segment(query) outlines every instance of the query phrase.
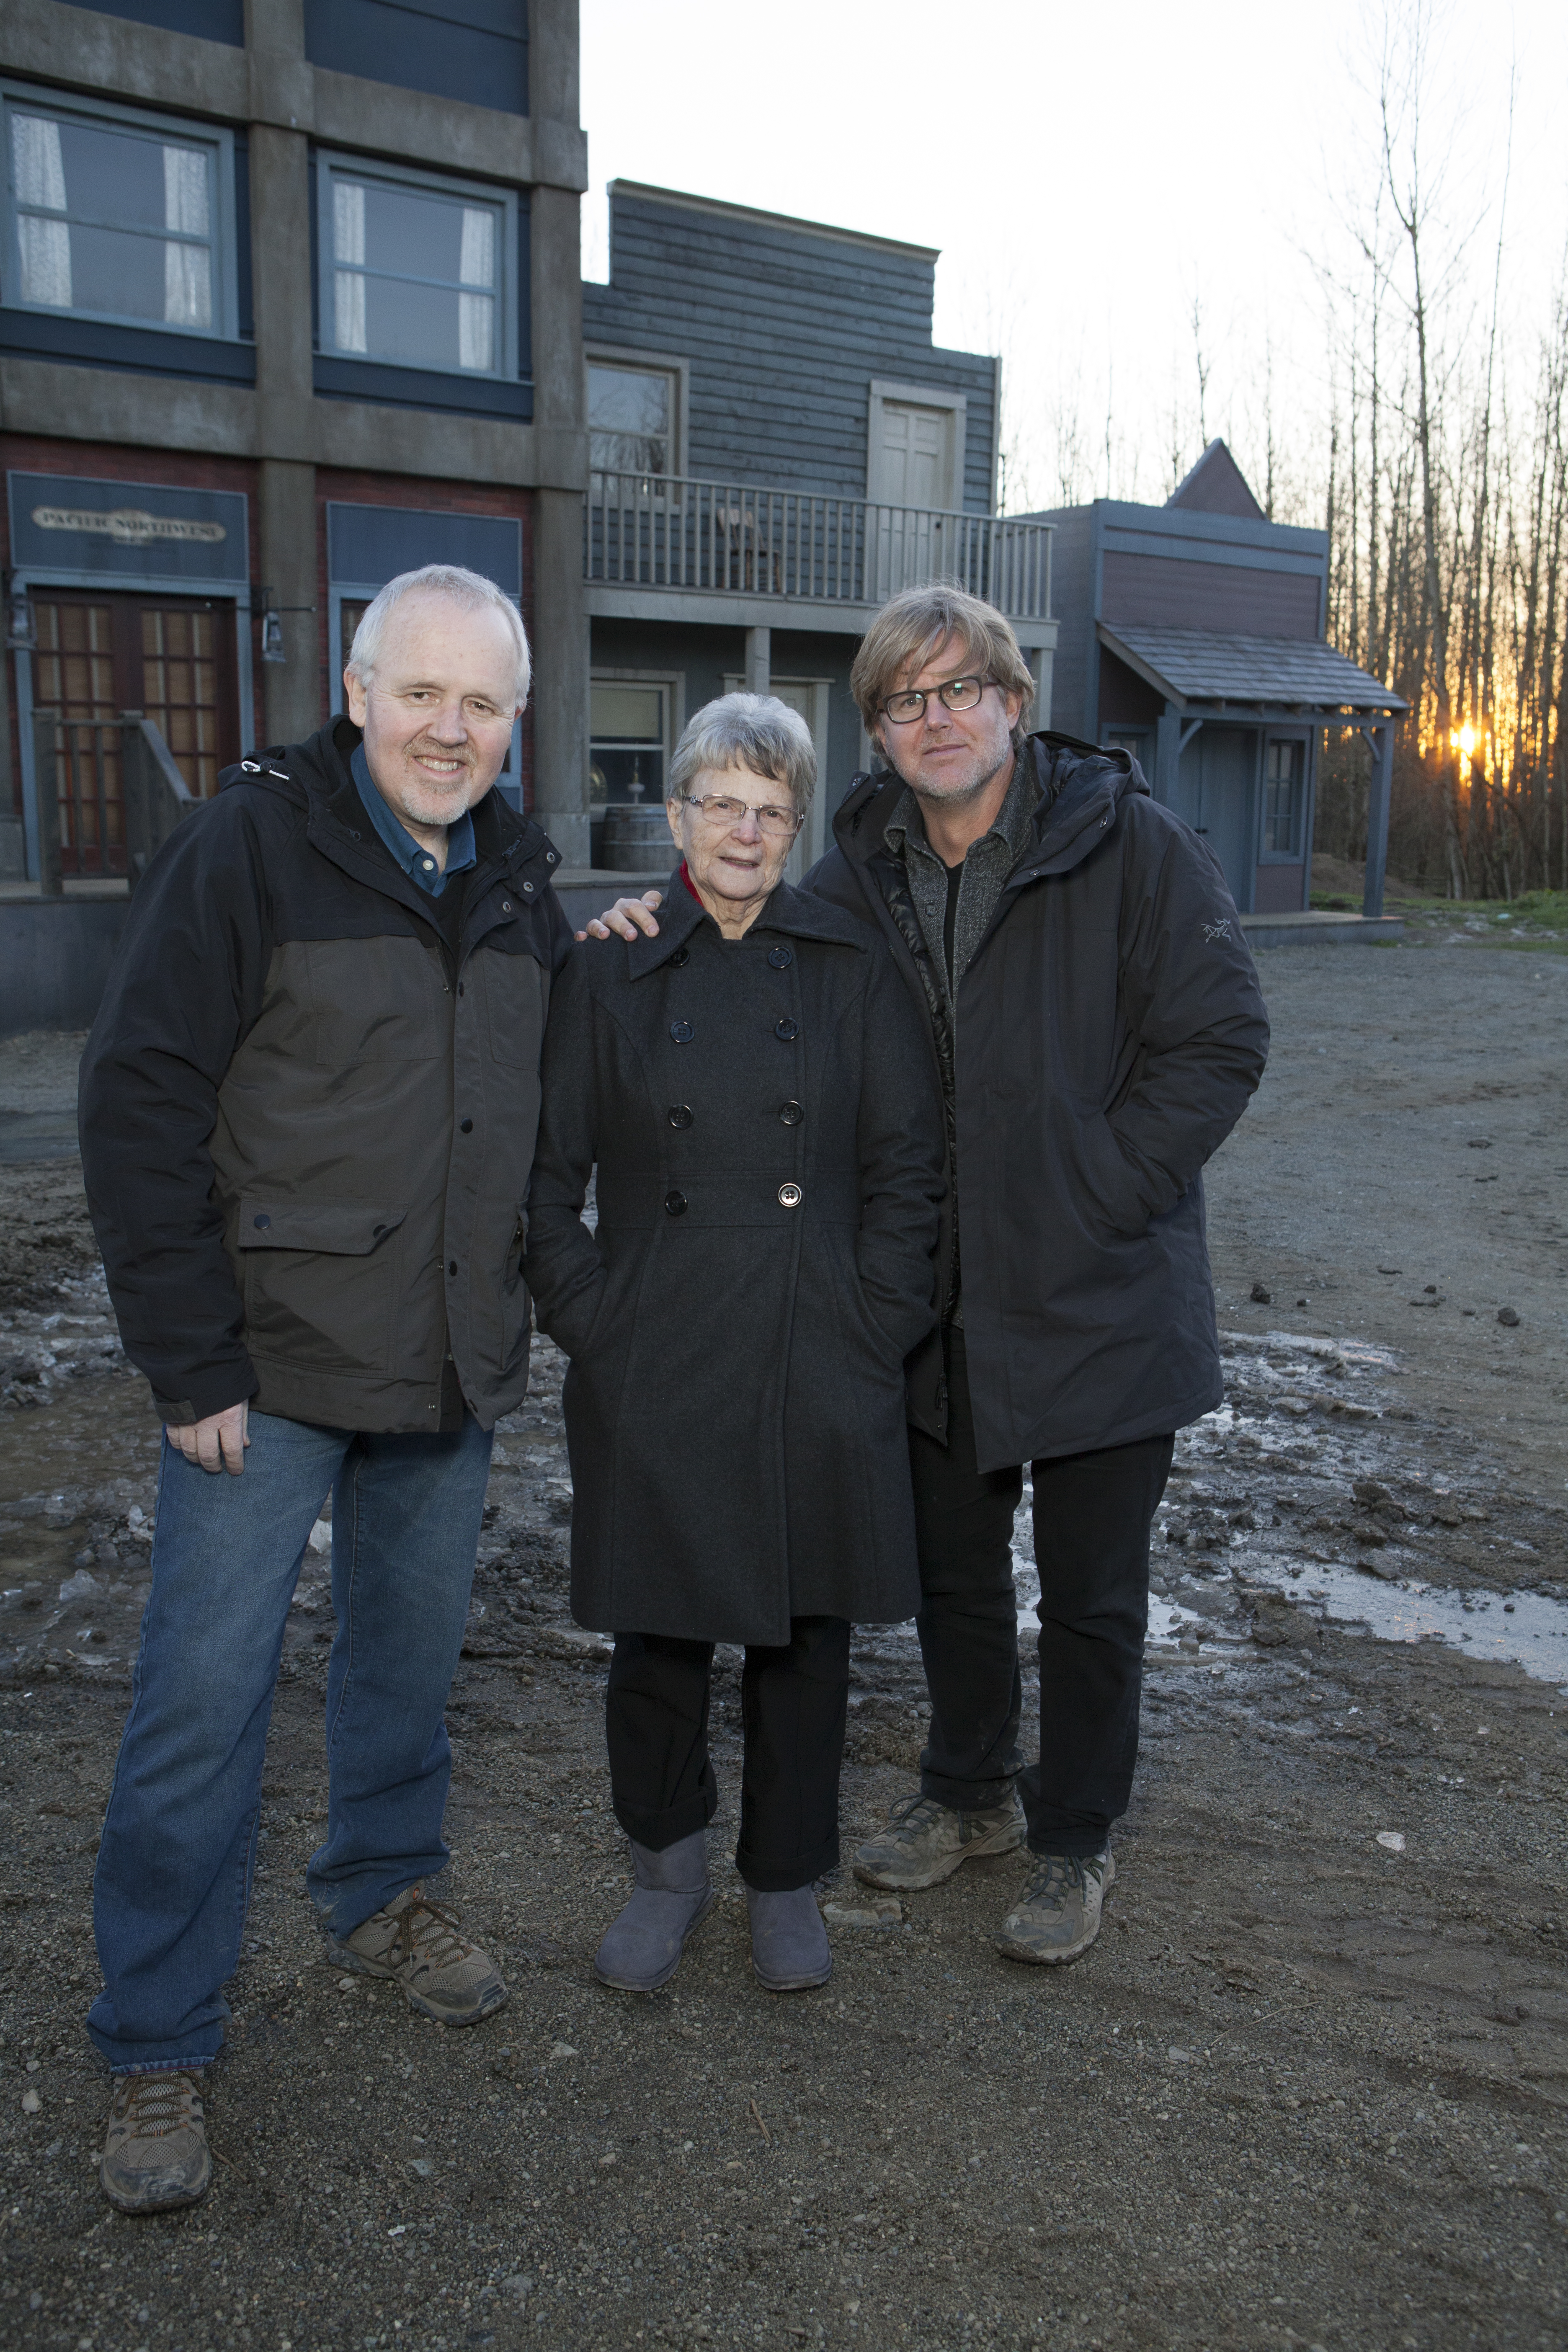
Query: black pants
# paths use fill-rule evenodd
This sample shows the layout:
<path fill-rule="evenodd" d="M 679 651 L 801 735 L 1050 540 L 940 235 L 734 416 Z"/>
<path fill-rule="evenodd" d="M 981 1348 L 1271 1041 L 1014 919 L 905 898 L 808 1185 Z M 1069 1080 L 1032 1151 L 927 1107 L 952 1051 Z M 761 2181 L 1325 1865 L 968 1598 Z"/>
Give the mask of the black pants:
<path fill-rule="evenodd" d="M 743 1882 L 759 1892 L 786 1892 L 813 1883 L 838 1862 L 838 1782 L 847 1717 L 850 1630 L 847 1621 L 830 1617 L 795 1618 L 787 1647 L 746 1647 L 742 1684 L 744 1751 L 737 1866 Z M 608 1676 L 606 1726 L 614 1809 L 620 1825 L 636 1843 L 658 1852 L 706 1827 L 719 1801 L 707 1741 L 712 1643 L 633 1633 L 617 1634 Z"/>
<path fill-rule="evenodd" d="M 1147 1622 L 1149 1529 L 1171 1468 L 1174 1437 L 1165 1434 L 1119 1447 L 1037 1462 L 1032 1465 L 1036 1556 L 1039 1575 L 1041 1751 L 1038 1767 L 1025 1770 L 1018 1741 L 1022 1693 L 1010 1538 L 1022 1487 L 1022 1469 L 978 1473 L 963 1329 L 946 1333 L 950 1438 L 945 1447 L 912 1428 L 910 1434 L 923 1600 L 917 1624 L 933 1714 L 921 1767 L 922 1792 L 963 1810 L 1004 1803 L 1010 1782 L 1018 1781 L 1028 1823 L 1028 1844 L 1037 1852 L 1082 1855 L 1098 1851 L 1128 1803 L 1137 1755 L 1142 1652 Z"/>

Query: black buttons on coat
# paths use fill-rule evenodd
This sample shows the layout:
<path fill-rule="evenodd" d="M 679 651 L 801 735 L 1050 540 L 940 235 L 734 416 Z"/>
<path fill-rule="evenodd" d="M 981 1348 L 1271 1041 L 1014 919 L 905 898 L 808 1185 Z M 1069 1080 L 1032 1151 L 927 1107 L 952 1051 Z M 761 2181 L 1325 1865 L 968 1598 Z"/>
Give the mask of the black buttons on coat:
<path fill-rule="evenodd" d="M 785 1016 L 775 1022 L 773 1034 L 782 1042 L 792 1042 L 799 1035 L 799 1024 L 792 1018 Z"/>
<path fill-rule="evenodd" d="M 772 968 L 782 971 L 788 968 L 794 961 L 793 950 L 786 946 L 781 944 L 772 949 L 769 952 L 767 960 Z"/>
<path fill-rule="evenodd" d="M 670 1024 L 669 1033 L 671 1039 L 679 1045 L 690 1042 L 695 1034 L 692 1024 L 689 1022 L 682 1020 Z"/>
<path fill-rule="evenodd" d="M 673 1190 L 665 1196 L 664 1206 L 667 1214 L 672 1217 L 678 1217 L 685 1213 L 688 1206 L 686 1196 L 678 1190 Z"/>
<path fill-rule="evenodd" d="M 674 950 L 668 961 L 672 968 L 682 968 L 689 960 L 689 949 L 685 946 L 680 946 Z"/>
<path fill-rule="evenodd" d="M 458 1261 L 454 1260 L 448 1262 L 447 1271 L 449 1276 L 456 1276 L 458 1271 Z"/>
<path fill-rule="evenodd" d="M 672 1129 L 689 1129 L 693 1121 L 693 1114 L 689 1106 L 683 1105 L 670 1106 L 667 1114 L 668 1124 Z"/>
<path fill-rule="evenodd" d="M 465 1118 L 460 1123 L 460 1131 L 464 1134 L 471 1133 L 473 1129 L 473 1119 Z"/>
<path fill-rule="evenodd" d="M 269 1214 L 263 1213 L 256 1215 L 253 1221 L 255 1227 L 259 1230 L 265 1230 L 269 1228 L 271 1221 Z"/>
<path fill-rule="evenodd" d="M 794 1209 L 799 1205 L 803 1197 L 802 1189 L 799 1185 L 793 1182 L 786 1182 L 779 1187 L 777 1196 L 780 1205 L 787 1209 Z"/>
<path fill-rule="evenodd" d="M 779 1113 L 780 1120 L 787 1127 L 795 1127 L 802 1122 L 805 1116 L 804 1109 L 799 1102 L 792 1099 L 783 1105 Z"/>

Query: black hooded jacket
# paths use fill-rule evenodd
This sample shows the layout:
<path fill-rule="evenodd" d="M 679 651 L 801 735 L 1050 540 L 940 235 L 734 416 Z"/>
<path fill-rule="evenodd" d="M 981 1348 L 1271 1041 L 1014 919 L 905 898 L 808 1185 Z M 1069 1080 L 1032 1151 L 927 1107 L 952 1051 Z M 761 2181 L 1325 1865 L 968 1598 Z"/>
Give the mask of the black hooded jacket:
<path fill-rule="evenodd" d="M 1180 1427 L 1217 1406 L 1222 1389 L 1200 1171 L 1237 1121 L 1264 1069 L 1268 1032 L 1258 976 L 1217 861 L 1181 819 L 1155 802 L 1131 756 L 1046 732 L 1026 745 L 1039 787 L 1033 843 L 1014 866 L 989 929 L 955 983 L 952 1129 L 963 1223 L 962 1286 L 968 1368 L 981 1471 L 1124 1444 Z M 921 1010 L 930 1011 L 908 925 L 896 919 L 902 872 L 883 837 L 904 788 L 896 775 L 858 776 L 835 818 L 836 845 L 811 872 L 805 887 L 879 926 Z M 910 1421 L 944 1440 L 947 1394 L 935 1333 L 909 1363 Z M 943 1074 L 929 1017 L 933 1082 Z"/>
<path fill-rule="evenodd" d="M 570 931 L 550 884 L 559 856 L 538 824 L 517 817 L 494 790 L 473 810 L 476 852 L 452 942 L 431 898 L 401 871 L 374 833 L 348 766 L 360 732 L 342 719 L 303 744 L 262 753 L 225 772 L 218 796 L 186 817 L 141 881 L 81 1066 L 79 1119 L 89 1202 L 127 1353 L 148 1377 L 163 1417 L 189 1423 L 248 1399 L 270 1414 L 371 1432 L 435 1432 L 450 1414 L 453 1385 L 486 1428 L 526 1390 L 531 1308 L 521 1274 L 524 1201 L 539 1114 L 539 1056 L 552 978 L 570 948 Z"/>

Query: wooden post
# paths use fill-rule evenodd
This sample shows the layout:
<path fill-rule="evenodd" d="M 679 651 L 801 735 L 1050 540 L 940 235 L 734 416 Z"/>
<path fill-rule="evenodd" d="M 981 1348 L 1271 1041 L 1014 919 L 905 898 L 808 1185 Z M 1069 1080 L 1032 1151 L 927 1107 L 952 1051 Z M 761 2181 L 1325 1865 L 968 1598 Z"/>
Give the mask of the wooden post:
<path fill-rule="evenodd" d="M 1368 836 L 1363 894 L 1363 917 L 1377 918 L 1383 914 L 1390 809 L 1394 722 L 1391 717 L 1373 727 L 1360 730 L 1373 751 L 1373 767 L 1368 803 Z"/>
<path fill-rule="evenodd" d="M 56 736 L 59 722 L 54 710 L 36 709 L 33 714 L 34 782 L 38 841 L 38 887 L 41 896 L 58 898 L 63 897 L 60 829 Z"/>
<path fill-rule="evenodd" d="M 752 627 L 746 633 L 745 667 L 745 690 L 751 693 L 767 696 L 771 686 L 771 630 L 766 627 Z"/>

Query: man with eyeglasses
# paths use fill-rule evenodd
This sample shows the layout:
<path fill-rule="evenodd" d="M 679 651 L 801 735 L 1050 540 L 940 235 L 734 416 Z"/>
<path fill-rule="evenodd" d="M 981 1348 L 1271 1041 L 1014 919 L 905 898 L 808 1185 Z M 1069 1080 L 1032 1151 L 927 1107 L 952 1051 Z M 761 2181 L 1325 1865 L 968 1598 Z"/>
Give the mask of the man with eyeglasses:
<path fill-rule="evenodd" d="M 1128 1804 L 1137 1751 L 1151 1524 L 1170 1469 L 1175 1431 L 1218 1406 L 1222 1386 L 1200 1171 L 1239 1118 L 1264 1069 L 1268 1032 L 1256 972 L 1220 869 L 1204 842 L 1155 802 L 1131 755 L 1025 728 L 1035 683 L 1005 619 L 983 602 L 943 586 L 909 590 L 883 607 L 861 645 L 850 683 L 883 767 L 854 780 L 808 887 L 879 928 L 927 1017 L 948 1123 L 942 1324 L 905 1365 L 922 1597 L 918 1626 L 932 1709 L 919 1786 L 856 1855 L 857 1876 L 902 1892 L 938 1885 L 967 1861 L 1027 1845 L 1030 1868 L 994 1940 L 1007 1958 L 1040 1965 L 1073 1961 L 1094 1941 L 1115 1869 L 1109 1832 Z M 1012 1536 L 1028 1465 L 1039 1584 L 1041 1756 L 1026 1769 Z M 606 920 L 649 929 L 647 904 L 623 900 Z"/>

